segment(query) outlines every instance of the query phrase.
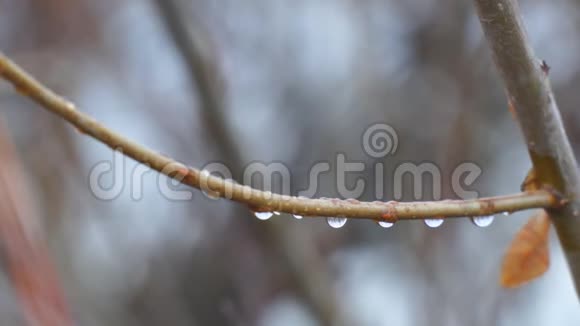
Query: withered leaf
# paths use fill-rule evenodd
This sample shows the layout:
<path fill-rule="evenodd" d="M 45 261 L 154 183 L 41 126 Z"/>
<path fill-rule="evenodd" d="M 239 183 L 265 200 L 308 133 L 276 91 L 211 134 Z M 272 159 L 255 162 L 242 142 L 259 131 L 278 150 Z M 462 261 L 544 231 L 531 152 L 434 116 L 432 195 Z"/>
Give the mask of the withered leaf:
<path fill-rule="evenodd" d="M 546 272 L 549 266 L 549 238 L 550 220 L 545 211 L 542 211 L 531 218 L 516 235 L 513 240 L 504 256 L 501 271 L 500 282 L 503 287 L 510 288 L 514 288 L 522 285 L 540 276 Z"/>

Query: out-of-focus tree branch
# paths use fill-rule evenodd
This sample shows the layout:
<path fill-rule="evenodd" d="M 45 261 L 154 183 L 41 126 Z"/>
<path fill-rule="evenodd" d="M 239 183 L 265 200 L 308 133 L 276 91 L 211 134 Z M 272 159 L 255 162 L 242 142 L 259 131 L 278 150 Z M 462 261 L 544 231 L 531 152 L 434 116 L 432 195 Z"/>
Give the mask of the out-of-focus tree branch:
<path fill-rule="evenodd" d="M 185 24 L 179 5 L 175 0 L 166 1 L 155 0 L 164 24 L 169 32 L 169 37 L 172 39 L 186 64 L 191 79 L 195 86 L 202 110 L 201 111 L 207 130 L 212 132 L 213 140 L 220 148 L 226 161 L 232 163 L 237 161 L 239 166 L 243 160 L 229 139 L 235 139 L 223 118 L 225 101 L 224 94 L 225 84 L 220 73 L 218 56 L 219 52 L 213 51 L 214 47 L 211 40 L 201 24 L 195 24 L 196 18 L 188 17 L 189 24 Z M 238 175 L 241 171 L 232 171 L 234 176 Z"/>
<path fill-rule="evenodd" d="M 172 39 L 187 65 L 192 82 L 195 84 L 200 102 L 202 116 L 207 131 L 222 153 L 222 157 L 228 164 L 235 180 L 241 180 L 243 173 L 243 157 L 227 125 L 227 117 L 225 111 L 226 88 L 219 65 L 219 54 L 208 34 L 203 29 L 195 18 L 184 19 L 178 0 L 156 0 L 159 11 Z M 281 256 L 285 271 L 321 325 L 339 325 L 345 322 L 345 318 L 338 307 L 338 301 L 327 273 L 324 260 L 316 249 L 316 243 L 309 234 L 294 234 L 293 229 L 285 226 L 284 222 L 263 224 L 263 228 L 256 228 L 255 222 L 246 218 L 245 224 L 253 223 L 248 227 L 270 252 L 272 256 Z M 301 238 L 301 247 L 295 244 L 297 236 Z"/>
<path fill-rule="evenodd" d="M 0 160 L 2 164 L 0 168 L 0 242 L 2 246 L 2 254 L 5 260 L 8 272 L 17 296 L 20 300 L 23 312 L 28 325 L 64 326 L 73 324 L 72 320 L 65 302 L 65 297 L 58 280 L 55 268 L 46 245 L 42 238 L 39 221 L 34 219 L 31 203 L 24 188 L 21 172 L 13 149 L 4 128 L 0 122 Z"/>
<path fill-rule="evenodd" d="M 580 179 L 576 161 L 563 126 L 558 108 L 548 80 L 548 72 L 549 68 L 545 62 L 540 62 L 535 56 L 526 35 L 522 19 L 518 11 L 517 0 L 475 0 L 480 22 L 493 53 L 494 59 L 505 84 L 509 101 L 515 110 L 519 122 L 524 134 L 537 182 L 543 186 L 551 187 L 560 193 L 568 204 L 561 207 L 546 208 L 556 228 L 562 247 L 567 259 L 578 294 L 580 294 Z"/>

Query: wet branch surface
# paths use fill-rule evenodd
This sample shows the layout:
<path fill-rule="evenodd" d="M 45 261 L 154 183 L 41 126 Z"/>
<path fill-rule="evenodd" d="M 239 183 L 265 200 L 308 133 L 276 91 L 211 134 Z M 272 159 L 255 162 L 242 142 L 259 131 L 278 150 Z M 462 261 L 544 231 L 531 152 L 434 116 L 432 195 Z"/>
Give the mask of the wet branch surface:
<path fill-rule="evenodd" d="M 467 200 L 455 200 L 404 202 L 362 202 L 352 199 L 315 199 L 276 194 L 259 190 L 211 175 L 206 171 L 201 171 L 195 168 L 186 166 L 179 162 L 145 147 L 122 136 L 109 129 L 90 116 L 78 110 L 75 105 L 48 89 L 0 52 L 0 76 L 12 83 L 19 93 L 30 98 L 46 109 L 56 114 L 70 123 L 80 132 L 90 136 L 108 146 L 182 183 L 246 205 L 253 211 L 260 212 L 274 211 L 311 217 L 341 217 L 393 222 L 399 220 L 463 217 L 470 216 L 485 216 L 505 212 L 512 212 L 535 208 L 556 208 L 561 206 L 561 200 L 550 191 L 544 190 L 529 191 L 510 195 Z"/>
<path fill-rule="evenodd" d="M 505 85 L 509 101 L 515 112 L 525 138 L 538 185 L 551 188 L 560 194 L 568 204 L 561 207 L 546 207 L 556 230 L 571 271 L 576 290 L 580 295 L 580 177 L 578 173 L 576 161 L 563 126 L 559 111 L 548 78 L 549 66 L 536 58 L 528 40 L 518 8 L 517 1 L 509 0 L 475 0 L 478 16 L 491 49 L 497 66 Z"/>

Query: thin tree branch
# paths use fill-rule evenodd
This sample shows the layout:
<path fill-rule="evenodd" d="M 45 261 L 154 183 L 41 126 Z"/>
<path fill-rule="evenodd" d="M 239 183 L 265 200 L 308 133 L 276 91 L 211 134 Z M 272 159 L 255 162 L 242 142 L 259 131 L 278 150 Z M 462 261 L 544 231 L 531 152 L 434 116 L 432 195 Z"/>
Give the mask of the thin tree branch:
<path fill-rule="evenodd" d="M 193 26 L 187 26 L 182 12 L 183 8 L 178 1 L 155 0 L 155 2 L 171 38 L 186 64 L 190 78 L 195 85 L 201 107 L 204 122 L 208 124 L 206 128 L 214 133 L 214 139 L 221 149 L 227 162 L 236 162 L 242 164 L 242 156 L 228 139 L 235 139 L 223 118 L 225 102 L 224 92 L 225 84 L 222 79 L 217 58 L 219 53 L 215 51 L 211 40 L 201 24 L 196 24 L 198 19 L 189 17 L 187 22 Z M 234 178 L 241 177 L 241 172 L 234 169 L 233 174 Z"/>
<path fill-rule="evenodd" d="M 249 206 L 253 211 L 275 211 L 306 216 L 342 217 L 390 221 L 409 219 L 418 219 L 475 216 L 484 216 L 504 212 L 510 212 L 535 208 L 557 208 L 562 204 L 558 197 L 546 190 L 529 191 L 512 195 L 468 200 L 454 200 L 411 202 L 360 202 L 355 200 L 327 199 L 312 199 L 276 194 L 255 189 L 213 176 L 192 167 L 187 167 L 176 161 L 129 140 L 107 128 L 88 115 L 78 111 L 75 105 L 52 92 L 37 81 L 0 52 L 0 75 L 12 83 L 19 93 L 29 97 L 46 109 L 56 114 L 69 122 L 81 132 L 98 140 L 113 149 L 120 150 L 126 155 L 182 183 Z"/>
<path fill-rule="evenodd" d="M 549 68 L 545 62 L 537 60 L 528 41 L 522 20 L 518 11 L 517 0 L 475 0 L 480 21 L 493 53 L 494 59 L 505 84 L 510 102 L 517 114 L 518 120 L 523 131 L 533 166 L 535 176 L 540 185 L 551 187 L 561 194 L 568 205 L 546 208 L 556 228 L 564 252 L 568 261 L 577 292 L 580 296 L 580 176 L 577 169 L 577 164 L 563 126 L 556 102 L 547 77 Z"/>

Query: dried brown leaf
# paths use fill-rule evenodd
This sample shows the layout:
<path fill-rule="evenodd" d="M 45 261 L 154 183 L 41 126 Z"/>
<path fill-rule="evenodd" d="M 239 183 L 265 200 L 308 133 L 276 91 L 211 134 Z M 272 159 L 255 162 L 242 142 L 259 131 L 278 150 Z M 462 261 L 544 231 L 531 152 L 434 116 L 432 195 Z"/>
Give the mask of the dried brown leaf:
<path fill-rule="evenodd" d="M 540 276 L 546 272 L 549 266 L 549 238 L 550 220 L 545 211 L 541 212 L 533 216 L 515 236 L 504 257 L 501 271 L 500 282 L 503 287 L 510 288 L 514 288 L 522 285 Z"/>

